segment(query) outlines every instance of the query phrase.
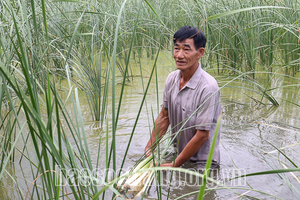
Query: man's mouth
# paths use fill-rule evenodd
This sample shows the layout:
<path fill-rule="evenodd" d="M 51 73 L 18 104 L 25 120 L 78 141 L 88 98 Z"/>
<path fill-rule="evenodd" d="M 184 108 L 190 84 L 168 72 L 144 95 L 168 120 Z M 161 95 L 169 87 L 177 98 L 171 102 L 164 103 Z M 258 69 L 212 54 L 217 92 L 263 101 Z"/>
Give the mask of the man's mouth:
<path fill-rule="evenodd" d="M 179 64 L 184 64 L 186 62 L 182 61 L 175 61 Z"/>

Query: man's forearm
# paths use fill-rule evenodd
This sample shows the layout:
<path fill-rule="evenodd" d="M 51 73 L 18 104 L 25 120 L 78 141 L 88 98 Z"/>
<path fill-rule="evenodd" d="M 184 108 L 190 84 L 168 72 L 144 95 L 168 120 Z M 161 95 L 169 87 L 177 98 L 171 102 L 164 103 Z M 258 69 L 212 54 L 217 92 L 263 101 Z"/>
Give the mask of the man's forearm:
<path fill-rule="evenodd" d="M 155 123 L 155 127 L 154 127 L 152 132 L 151 137 L 148 142 L 145 150 L 150 149 L 148 148 L 152 147 L 154 148 L 156 145 L 156 143 L 166 132 L 170 123 L 169 121 L 168 112 L 163 108 L 156 120 Z"/>
<path fill-rule="evenodd" d="M 195 154 L 202 146 L 208 138 L 209 136 L 209 131 L 204 131 L 198 130 L 196 134 L 194 136 L 188 143 L 183 150 L 177 157 L 174 165 L 175 167 L 179 167 L 180 166 Z"/>
<path fill-rule="evenodd" d="M 153 144 L 163 136 L 166 132 L 168 128 L 169 124 L 167 121 L 169 120 L 167 119 L 161 119 L 159 123 L 159 120 L 157 119 L 155 123 L 155 127 L 153 129 L 151 136 L 151 141 L 148 142 L 151 142 Z"/>

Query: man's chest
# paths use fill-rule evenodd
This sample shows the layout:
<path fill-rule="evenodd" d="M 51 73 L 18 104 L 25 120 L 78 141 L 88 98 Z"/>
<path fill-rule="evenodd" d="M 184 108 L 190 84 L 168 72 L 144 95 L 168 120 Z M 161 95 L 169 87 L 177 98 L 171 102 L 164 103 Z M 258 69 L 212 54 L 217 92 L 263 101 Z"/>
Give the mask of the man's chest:
<path fill-rule="evenodd" d="M 201 103 L 201 97 L 198 90 L 187 88 L 183 88 L 183 89 L 179 91 L 179 86 L 178 88 L 174 88 L 174 89 L 169 91 L 168 96 L 169 94 L 169 110 L 171 117 L 174 121 L 174 123 L 178 123 L 183 120 L 190 118 L 189 123 L 188 121 L 189 126 L 192 126 L 195 122 L 196 112 L 195 112 Z"/>

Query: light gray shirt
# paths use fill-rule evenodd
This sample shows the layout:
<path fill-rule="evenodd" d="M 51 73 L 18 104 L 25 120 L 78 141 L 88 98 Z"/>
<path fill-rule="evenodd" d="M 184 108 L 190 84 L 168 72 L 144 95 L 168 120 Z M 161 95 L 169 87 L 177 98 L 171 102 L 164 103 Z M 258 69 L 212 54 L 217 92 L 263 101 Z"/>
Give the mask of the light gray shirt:
<path fill-rule="evenodd" d="M 169 74 L 165 84 L 163 103 L 164 109 L 168 110 L 169 119 L 171 124 L 172 132 L 174 135 L 181 129 L 180 133 L 175 137 L 174 144 L 178 149 L 178 154 L 180 154 L 184 148 L 191 139 L 196 134 L 197 130 L 205 130 L 209 131 L 209 138 L 203 145 L 197 153 L 190 158 L 191 161 L 194 161 L 205 166 L 206 161 L 208 157 L 209 152 L 216 126 L 218 118 L 221 113 L 220 92 L 216 80 L 210 75 L 202 69 L 199 62 L 199 66 L 187 84 L 180 90 L 181 71 L 177 70 Z M 218 165 L 220 162 L 220 152 L 219 148 L 220 132 L 221 127 L 220 126 L 213 157 L 212 167 Z M 181 126 L 185 123 L 184 127 Z M 190 117 L 190 120 L 186 120 Z"/>

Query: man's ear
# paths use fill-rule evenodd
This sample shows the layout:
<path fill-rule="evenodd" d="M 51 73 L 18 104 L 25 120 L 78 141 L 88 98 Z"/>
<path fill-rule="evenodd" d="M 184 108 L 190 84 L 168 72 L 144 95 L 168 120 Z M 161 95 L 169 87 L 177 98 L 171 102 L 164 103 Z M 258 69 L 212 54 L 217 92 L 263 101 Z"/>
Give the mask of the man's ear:
<path fill-rule="evenodd" d="M 201 47 L 197 50 L 199 54 L 199 59 L 203 56 L 205 52 L 205 48 Z"/>

